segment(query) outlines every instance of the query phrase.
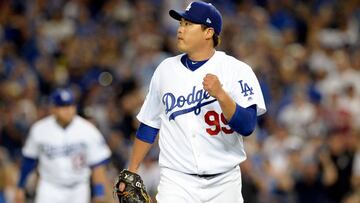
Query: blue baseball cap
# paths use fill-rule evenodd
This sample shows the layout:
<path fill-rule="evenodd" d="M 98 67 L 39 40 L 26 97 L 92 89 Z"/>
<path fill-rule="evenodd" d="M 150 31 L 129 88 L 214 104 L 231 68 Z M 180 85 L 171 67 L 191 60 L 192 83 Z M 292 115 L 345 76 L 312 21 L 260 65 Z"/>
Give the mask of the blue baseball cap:
<path fill-rule="evenodd" d="M 183 18 L 188 21 L 198 24 L 202 24 L 207 26 L 208 27 L 212 27 L 217 35 L 221 35 L 220 34 L 222 27 L 222 18 L 220 12 L 210 3 L 208 3 L 200 1 L 196 1 L 191 3 L 190 3 L 186 9 L 185 8 L 185 12 L 178 12 L 174 10 L 169 10 L 169 15 L 173 18 L 180 21 Z"/>
<path fill-rule="evenodd" d="M 75 103 L 75 99 L 73 93 L 68 89 L 56 89 L 51 95 L 51 99 L 53 104 L 56 106 L 65 106 L 74 105 Z"/>

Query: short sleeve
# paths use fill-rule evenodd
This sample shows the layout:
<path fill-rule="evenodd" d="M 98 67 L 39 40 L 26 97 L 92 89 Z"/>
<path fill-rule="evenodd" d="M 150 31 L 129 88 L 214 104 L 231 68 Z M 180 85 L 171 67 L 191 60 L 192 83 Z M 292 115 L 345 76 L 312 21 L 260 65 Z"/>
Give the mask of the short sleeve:
<path fill-rule="evenodd" d="M 154 128 L 160 129 L 161 121 L 160 117 L 161 107 L 161 103 L 159 89 L 159 84 L 158 84 L 160 80 L 158 73 L 158 71 L 155 71 L 150 83 L 149 90 L 140 111 L 137 116 L 137 119 L 142 123 Z"/>
<path fill-rule="evenodd" d="M 110 158 L 111 152 L 103 136 L 100 132 L 99 130 L 94 127 L 88 129 L 93 131 L 90 134 L 89 140 L 88 153 L 88 163 L 90 166 L 95 165 L 109 158 Z"/>
<path fill-rule="evenodd" d="M 231 89 L 231 95 L 240 106 L 246 108 L 250 106 L 255 104 L 257 107 L 257 116 L 264 114 L 266 112 L 266 108 L 261 88 L 257 78 L 251 67 L 243 63 L 239 63 L 239 67 L 235 67 L 240 70 L 234 75 L 236 77 L 232 80 Z"/>
<path fill-rule="evenodd" d="M 36 159 L 39 157 L 39 153 L 40 149 L 39 148 L 39 144 L 36 139 L 36 128 L 32 127 L 30 130 L 28 137 L 23 148 L 22 149 L 23 156 L 31 158 Z"/>

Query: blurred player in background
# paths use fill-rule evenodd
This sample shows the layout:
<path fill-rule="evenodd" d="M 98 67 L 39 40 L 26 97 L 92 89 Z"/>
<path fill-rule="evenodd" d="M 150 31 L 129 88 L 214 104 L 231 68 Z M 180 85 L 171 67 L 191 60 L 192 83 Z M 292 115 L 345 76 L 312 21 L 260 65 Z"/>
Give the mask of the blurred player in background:
<path fill-rule="evenodd" d="M 176 202 L 225 202 L 238 203 L 243 202 L 241 191 L 241 176 L 239 164 L 246 159 L 243 143 L 243 136 L 248 136 L 254 131 L 258 115 L 264 114 L 266 110 L 262 92 L 257 78 L 251 68 L 246 64 L 214 48 L 220 43 L 219 37 L 222 27 L 222 18 L 220 13 L 213 5 L 198 1 L 190 3 L 185 11 L 180 13 L 173 10 L 169 11 L 169 15 L 180 22 L 177 34 L 177 47 L 183 54 L 166 59 L 158 66 L 152 78 L 146 99 L 137 117 L 141 124 L 137 133 L 129 166 L 129 171 L 136 172 L 159 132 L 161 178 L 156 199 L 159 203 Z M 121 192 L 125 184 L 120 185 Z"/>
<path fill-rule="evenodd" d="M 21 203 L 25 202 L 25 187 L 27 178 L 31 171 L 37 166 L 39 174 L 39 179 L 36 190 L 35 203 L 90 203 L 91 191 L 95 202 L 104 202 L 106 178 L 105 173 L 105 164 L 108 160 L 110 155 L 110 151 L 102 135 L 95 126 L 83 118 L 77 115 L 74 94 L 68 89 L 57 89 L 51 96 L 53 104 L 52 115 L 38 121 L 31 127 L 29 135 L 22 151 L 23 155 L 23 159 L 20 176 L 16 193 L 16 202 Z M 90 181 L 92 186 L 90 191 Z"/>

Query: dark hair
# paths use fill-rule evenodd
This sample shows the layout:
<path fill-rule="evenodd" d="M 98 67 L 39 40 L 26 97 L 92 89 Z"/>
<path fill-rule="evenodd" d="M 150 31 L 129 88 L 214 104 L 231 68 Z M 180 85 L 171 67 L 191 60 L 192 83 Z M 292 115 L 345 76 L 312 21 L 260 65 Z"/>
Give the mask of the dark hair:
<path fill-rule="evenodd" d="M 213 37 L 212 38 L 214 47 L 217 47 L 221 42 L 221 40 L 219 36 L 214 32 Z M 211 28 L 205 25 L 201 25 L 202 29 L 205 30 L 205 29 L 209 28 Z"/>

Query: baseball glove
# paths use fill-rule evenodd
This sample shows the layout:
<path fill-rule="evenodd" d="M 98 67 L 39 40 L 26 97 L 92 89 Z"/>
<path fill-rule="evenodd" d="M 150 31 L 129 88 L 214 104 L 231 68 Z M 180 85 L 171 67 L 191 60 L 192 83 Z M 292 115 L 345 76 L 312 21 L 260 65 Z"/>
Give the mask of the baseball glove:
<path fill-rule="evenodd" d="M 119 201 L 119 203 L 150 203 L 150 197 L 148 194 L 141 178 L 138 174 L 129 171 L 125 169 L 120 172 L 120 173 L 117 180 L 116 181 L 114 187 L 114 194 L 118 197 Z M 119 190 L 119 186 L 121 182 L 125 184 L 125 189 L 122 191 Z"/>

